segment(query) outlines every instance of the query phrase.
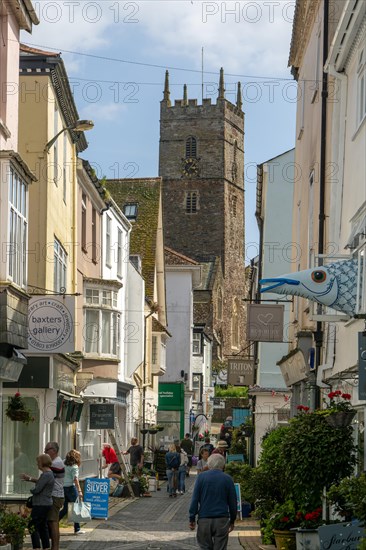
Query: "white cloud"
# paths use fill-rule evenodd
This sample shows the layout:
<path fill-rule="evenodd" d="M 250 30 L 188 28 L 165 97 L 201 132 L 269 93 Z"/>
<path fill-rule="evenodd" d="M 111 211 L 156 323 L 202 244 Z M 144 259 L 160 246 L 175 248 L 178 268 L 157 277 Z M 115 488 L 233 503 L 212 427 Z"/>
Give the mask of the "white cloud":
<path fill-rule="evenodd" d="M 168 53 L 186 59 L 186 67 L 191 61 L 197 69 L 201 66 L 201 47 L 204 46 L 204 55 L 207 68 L 218 70 L 221 65 L 225 65 L 225 71 L 235 73 L 261 75 L 280 75 L 287 74 L 286 68 L 290 44 L 292 9 L 294 2 L 256 0 L 240 2 L 195 1 L 191 2 L 176 1 L 142 2 L 139 14 L 140 22 L 146 34 L 150 39 L 148 53 L 156 57 Z"/>
<path fill-rule="evenodd" d="M 121 115 L 122 112 L 126 110 L 126 106 L 116 103 L 110 103 L 106 104 L 98 103 L 92 103 L 94 104 L 89 104 L 82 108 L 81 112 L 82 118 L 91 119 L 94 121 L 110 121 L 114 120 Z"/>

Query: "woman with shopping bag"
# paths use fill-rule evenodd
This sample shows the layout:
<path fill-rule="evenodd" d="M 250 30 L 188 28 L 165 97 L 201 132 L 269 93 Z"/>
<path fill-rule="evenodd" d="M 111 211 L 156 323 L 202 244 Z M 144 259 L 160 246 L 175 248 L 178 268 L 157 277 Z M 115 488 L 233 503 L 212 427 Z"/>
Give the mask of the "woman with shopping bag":
<path fill-rule="evenodd" d="M 60 520 L 68 514 L 68 507 L 69 503 L 74 503 L 78 500 L 81 501 L 83 496 L 79 481 L 79 467 L 81 463 L 81 456 L 79 452 L 73 449 L 68 452 L 64 461 L 65 467 L 64 490 L 64 505 L 59 515 Z M 81 530 L 79 521 L 74 521 L 74 535 L 86 533 Z M 69 521 L 73 521 L 70 518 L 69 516 Z"/>

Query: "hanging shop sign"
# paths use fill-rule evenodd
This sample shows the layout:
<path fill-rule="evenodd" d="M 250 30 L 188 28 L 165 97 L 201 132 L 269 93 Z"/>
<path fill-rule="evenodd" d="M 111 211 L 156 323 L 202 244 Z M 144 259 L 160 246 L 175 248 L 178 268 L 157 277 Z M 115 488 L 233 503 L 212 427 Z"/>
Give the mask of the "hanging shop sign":
<path fill-rule="evenodd" d="M 101 404 L 90 404 L 90 410 L 89 408 L 90 418 L 89 425 L 90 429 L 114 429 L 115 413 L 113 404 Z"/>
<path fill-rule="evenodd" d="M 228 359 L 228 367 L 227 380 L 229 385 L 238 386 L 248 386 L 254 384 L 254 360 L 236 359 Z"/>
<path fill-rule="evenodd" d="M 284 305 L 248 304 L 247 341 L 274 342 L 283 342 L 284 315 Z"/>
<path fill-rule="evenodd" d="M 359 400 L 366 400 L 366 331 L 358 333 L 358 366 L 359 382 L 358 386 L 359 390 Z"/>
<path fill-rule="evenodd" d="M 45 295 L 33 297 L 29 300 L 28 315 L 28 347 L 27 351 L 37 352 L 38 354 L 61 353 L 75 352 L 74 327 L 75 297 L 71 296 L 49 296 Z"/>

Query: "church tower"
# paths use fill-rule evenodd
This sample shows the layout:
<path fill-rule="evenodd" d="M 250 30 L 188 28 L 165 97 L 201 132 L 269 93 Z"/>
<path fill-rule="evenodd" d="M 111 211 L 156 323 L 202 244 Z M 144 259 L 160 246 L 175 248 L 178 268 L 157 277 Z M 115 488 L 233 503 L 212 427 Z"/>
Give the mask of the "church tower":
<path fill-rule="evenodd" d="M 201 290 L 211 293 L 210 320 L 206 320 L 217 346 L 217 356 L 225 358 L 239 354 L 245 346 L 244 324 L 245 320 L 245 306 L 243 300 L 245 292 L 244 239 L 244 114 L 242 110 L 241 88 L 239 82 L 236 105 L 225 99 L 224 74 L 221 68 L 217 101 L 213 104 L 209 98 L 203 99 L 202 105 L 198 105 L 197 99 L 188 99 L 187 86 L 183 90 L 183 99 L 170 101 L 169 74 L 167 70 L 160 114 L 160 134 L 159 173 L 163 181 L 164 240 L 167 246 L 203 264 L 215 265 L 215 274 L 221 273 L 210 286 Z M 196 291 L 195 302 L 200 299 Z"/>

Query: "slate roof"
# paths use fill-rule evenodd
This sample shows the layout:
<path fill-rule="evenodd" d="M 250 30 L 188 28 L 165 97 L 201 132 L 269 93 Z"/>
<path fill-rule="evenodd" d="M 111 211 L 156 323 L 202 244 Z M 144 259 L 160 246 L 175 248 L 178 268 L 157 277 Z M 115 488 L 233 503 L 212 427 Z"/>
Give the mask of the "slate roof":
<path fill-rule="evenodd" d="M 132 226 L 130 244 L 130 254 L 136 254 L 140 255 L 142 263 L 142 275 L 145 281 L 145 294 L 152 301 L 154 297 L 154 284 L 157 236 L 161 189 L 161 178 L 139 178 L 135 179 L 114 179 L 105 181 L 105 186 L 120 209 L 124 212 L 124 205 L 134 203 L 138 205 L 136 220 L 132 221 Z"/>
<path fill-rule="evenodd" d="M 196 261 L 168 247 L 164 247 L 165 264 L 170 266 L 175 265 L 180 265 L 184 266 L 189 265 L 200 266 L 199 262 Z"/>

